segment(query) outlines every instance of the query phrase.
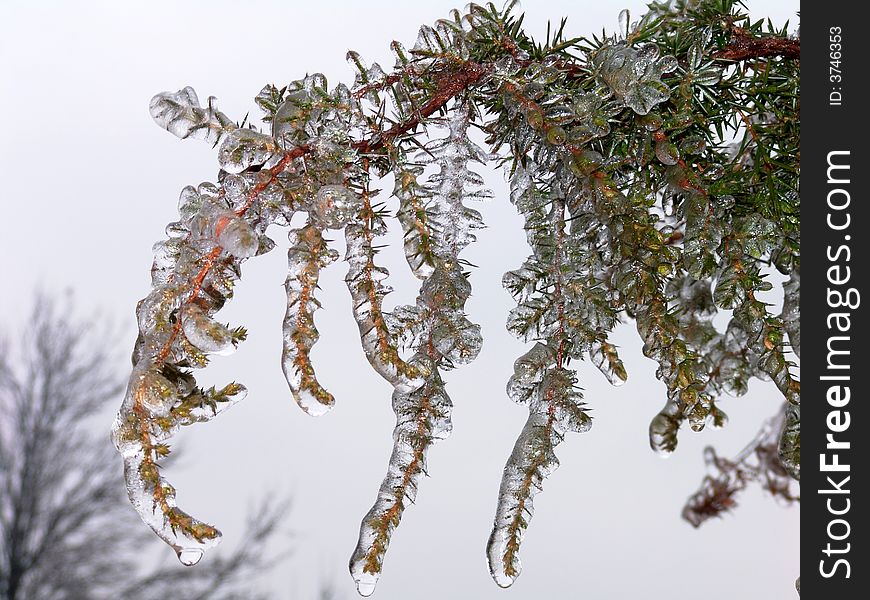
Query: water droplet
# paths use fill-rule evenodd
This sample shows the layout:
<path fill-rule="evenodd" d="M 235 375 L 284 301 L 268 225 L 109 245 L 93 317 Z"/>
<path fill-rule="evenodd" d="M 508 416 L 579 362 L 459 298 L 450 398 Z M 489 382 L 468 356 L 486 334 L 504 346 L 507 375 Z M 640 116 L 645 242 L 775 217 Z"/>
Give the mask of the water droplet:
<path fill-rule="evenodd" d="M 372 595 L 376 587 L 376 579 L 365 579 L 357 580 L 357 589 L 359 594 L 364 597 L 368 597 Z"/>
<path fill-rule="evenodd" d="M 191 548 L 184 548 L 176 551 L 179 561 L 185 566 L 194 566 L 200 561 L 203 555 L 202 550 Z"/>

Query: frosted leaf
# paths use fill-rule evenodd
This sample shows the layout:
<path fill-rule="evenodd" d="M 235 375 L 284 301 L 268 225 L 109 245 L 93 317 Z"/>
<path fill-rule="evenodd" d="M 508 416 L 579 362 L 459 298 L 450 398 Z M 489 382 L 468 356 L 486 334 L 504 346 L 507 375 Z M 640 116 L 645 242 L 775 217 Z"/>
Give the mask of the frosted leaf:
<path fill-rule="evenodd" d="M 326 228 L 339 229 L 343 227 L 356 216 L 362 206 L 362 199 L 345 186 L 331 184 L 320 187 L 313 200 L 314 218 Z"/>
<path fill-rule="evenodd" d="M 435 255 L 435 228 L 440 226 L 433 208 L 427 205 L 427 201 L 431 196 L 431 191 L 418 184 L 417 177 L 423 172 L 421 167 L 408 167 L 394 170 L 395 188 L 393 194 L 401 201 L 397 217 L 403 229 L 404 250 L 407 262 L 416 277 L 424 279 L 433 273 L 437 259 Z"/>
<path fill-rule="evenodd" d="M 286 149 L 298 141 L 308 121 L 310 104 L 313 99 L 311 94 L 302 88 L 288 92 L 276 112 L 272 120 L 272 135 L 274 139 L 279 141 Z"/>
<path fill-rule="evenodd" d="M 186 338 L 196 347 L 203 352 L 224 355 L 231 354 L 235 349 L 232 336 L 227 327 L 215 321 L 198 305 L 194 303 L 188 303 L 181 311 L 181 319 L 182 329 Z"/>
<path fill-rule="evenodd" d="M 197 215 L 201 208 L 203 203 L 203 198 L 194 187 L 188 185 L 183 188 L 179 196 L 178 207 L 179 214 L 183 223 L 187 224 L 193 217 Z"/>
<path fill-rule="evenodd" d="M 500 587 L 509 587 L 521 573 L 519 551 L 529 520 L 534 512 L 534 497 L 543 487 L 543 482 L 560 464 L 553 451 L 563 438 L 555 429 L 553 419 L 537 413 L 531 413 L 506 464 L 499 492 L 499 497 L 492 531 L 487 546 L 487 554 L 491 576 Z"/>
<path fill-rule="evenodd" d="M 686 223 L 683 263 L 689 274 L 696 279 L 702 279 L 711 276 L 717 267 L 718 261 L 714 253 L 720 245 L 723 235 L 722 227 L 714 211 L 714 206 L 706 196 L 700 193 L 686 193 L 683 207 Z"/>
<path fill-rule="evenodd" d="M 288 276 L 285 284 L 287 295 L 287 308 L 283 325 L 283 343 L 282 366 L 288 384 L 296 402 L 310 416 L 319 416 L 331 409 L 334 404 L 334 397 L 322 387 L 317 380 L 310 356 L 311 349 L 320 337 L 314 323 L 314 312 L 321 306 L 314 296 L 319 279 L 320 269 L 338 257 L 328 248 L 320 232 L 316 227 L 309 225 L 303 228 L 289 231 L 290 248 L 288 252 Z"/>
<path fill-rule="evenodd" d="M 272 137 L 250 129 L 236 129 L 225 136 L 218 149 L 218 161 L 222 169 L 228 173 L 237 174 L 242 172 L 251 167 L 262 165 L 276 153 L 279 149 Z"/>
<path fill-rule="evenodd" d="M 239 402 L 247 396 L 247 389 L 240 383 L 231 383 L 220 389 L 211 388 L 207 390 L 195 388 L 181 398 L 179 402 L 173 409 L 172 414 L 177 419 L 170 431 L 182 426 L 188 426 L 209 421 Z"/>
<path fill-rule="evenodd" d="M 189 86 L 174 93 L 166 92 L 155 95 L 150 102 L 149 109 L 152 118 L 162 127 L 178 137 L 183 139 L 189 137 L 206 141 L 214 144 L 225 134 L 236 127 L 224 114 L 217 110 L 215 97 L 208 98 L 208 106 L 204 108 L 200 105 L 195 91 Z"/>
<path fill-rule="evenodd" d="M 543 415 L 552 415 L 555 427 L 564 432 L 569 431 L 577 433 L 584 433 L 592 427 L 591 418 L 583 408 L 582 395 L 576 386 L 576 378 L 573 372 L 563 368 L 555 368 L 549 370 L 544 376 L 532 401 L 532 409 L 539 412 Z"/>
<path fill-rule="evenodd" d="M 692 135 L 694 136 L 689 136 L 683 139 L 680 144 L 680 152 L 686 154 L 691 154 L 700 155 L 706 150 L 706 142 L 702 136 L 698 135 Z"/>
<path fill-rule="evenodd" d="M 216 236 L 216 241 L 226 252 L 239 259 L 249 258 L 257 254 L 260 243 L 258 236 L 252 227 L 243 219 L 229 213 L 219 217 L 215 222 L 214 228 Z"/>
<path fill-rule="evenodd" d="M 180 306 L 182 289 L 175 285 L 167 284 L 156 286 L 146 298 L 141 301 L 137 307 L 137 318 L 140 331 L 155 333 L 168 331 L 171 326 L 172 313 Z"/>
<path fill-rule="evenodd" d="M 660 80 L 663 74 L 674 70 L 677 66 L 674 58 L 670 56 L 657 57 L 657 47 L 650 45 L 639 51 L 634 47 L 618 44 L 600 47 L 592 57 L 592 64 L 601 83 L 606 86 L 620 99 L 637 114 L 645 115 L 656 106 L 669 98 L 669 88 Z"/>

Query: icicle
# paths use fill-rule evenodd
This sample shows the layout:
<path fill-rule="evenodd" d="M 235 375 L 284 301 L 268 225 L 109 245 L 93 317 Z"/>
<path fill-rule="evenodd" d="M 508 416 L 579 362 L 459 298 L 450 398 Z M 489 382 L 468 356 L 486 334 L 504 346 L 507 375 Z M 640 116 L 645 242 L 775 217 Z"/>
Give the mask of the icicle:
<path fill-rule="evenodd" d="M 418 354 L 412 361 L 428 363 L 424 368 L 433 374 L 424 385 L 410 393 L 404 393 L 396 390 L 393 395 L 393 409 L 397 416 L 397 423 L 393 433 L 394 445 L 387 474 L 381 485 L 377 500 L 361 523 L 359 542 L 350 560 L 350 570 L 361 595 L 368 596 L 373 592 L 383 566 L 383 559 L 389 545 L 392 534 L 399 523 L 404 509 L 414 502 L 419 482 L 426 470 L 426 452 L 432 443 L 446 438 L 451 430 L 450 412 L 452 404 L 444 389 L 432 360 Z"/>
<path fill-rule="evenodd" d="M 510 587 L 521 572 L 519 551 L 529 520 L 534 513 L 534 497 L 543 487 L 543 481 L 559 467 L 559 462 L 554 453 L 554 448 L 563 440 L 563 435 L 556 429 L 554 416 L 532 411 L 517 441 L 505 467 L 499 492 L 499 500 L 492 531 L 487 545 L 487 550 L 490 572 L 496 583 L 502 587 Z"/>
<path fill-rule="evenodd" d="M 288 257 L 289 270 L 285 286 L 287 293 L 287 310 L 283 326 L 283 346 L 282 365 L 286 380 L 298 405 L 309 415 L 319 416 L 331 409 L 334 404 L 334 397 L 318 383 L 310 358 L 310 350 L 320 337 L 314 323 L 313 314 L 319 307 L 319 302 L 313 297 L 319 278 L 320 269 L 337 259 L 337 253 L 327 247 L 319 229 L 310 224 L 304 228 L 291 230 L 288 235 L 290 242 Z"/>
<path fill-rule="evenodd" d="M 533 514 L 533 497 L 542 489 L 544 480 L 559 465 L 554 450 L 568 431 L 583 433 L 591 427 L 591 419 L 585 410 L 574 373 L 564 368 L 563 363 L 569 356 L 573 337 L 585 327 L 579 314 L 588 311 L 582 285 L 569 285 L 565 278 L 564 263 L 571 260 L 565 229 L 565 201 L 561 198 L 549 198 L 536 186 L 537 165 L 531 165 L 527 171 L 519 166 L 511 182 L 512 200 L 525 218 L 533 254 L 521 269 L 507 273 L 503 281 L 519 303 L 509 319 L 508 329 L 527 341 L 540 340 L 532 349 L 515 362 L 514 373 L 507 385 L 508 396 L 529 407 L 530 416 L 516 443 L 504 470 L 493 527 L 487 549 L 490 572 L 498 586 L 509 587 L 521 572 L 519 553 L 524 533 Z M 609 356 L 612 371 L 616 373 L 622 368 L 613 346 L 599 342 L 602 366 Z M 550 290 L 544 297 L 542 289 Z M 580 355 L 577 347 L 573 355 Z"/>

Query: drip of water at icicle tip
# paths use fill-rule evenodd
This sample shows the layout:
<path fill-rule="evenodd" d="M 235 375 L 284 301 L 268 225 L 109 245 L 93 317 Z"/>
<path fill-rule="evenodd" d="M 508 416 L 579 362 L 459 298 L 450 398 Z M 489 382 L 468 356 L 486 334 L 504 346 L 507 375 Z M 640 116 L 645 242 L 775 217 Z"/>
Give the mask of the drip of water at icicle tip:
<path fill-rule="evenodd" d="M 356 581 L 358 593 L 364 597 L 368 597 L 372 595 L 376 587 L 377 579 L 371 575 L 366 575 Z"/>
<path fill-rule="evenodd" d="M 201 559 L 203 555 L 203 551 L 195 548 L 184 548 L 176 550 L 177 556 L 182 565 L 190 567 L 196 565 Z"/>

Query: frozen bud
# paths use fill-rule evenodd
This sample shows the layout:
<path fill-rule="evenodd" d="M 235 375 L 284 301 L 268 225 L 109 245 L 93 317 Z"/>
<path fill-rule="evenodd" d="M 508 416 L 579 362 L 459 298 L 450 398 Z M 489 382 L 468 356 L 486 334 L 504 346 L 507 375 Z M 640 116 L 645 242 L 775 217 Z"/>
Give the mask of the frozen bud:
<path fill-rule="evenodd" d="M 678 163 L 680 156 L 677 146 L 666 139 L 657 140 L 655 147 L 655 154 L 659 161 L 666 165 L 674 165 Z"/>
<path fill-rule="evenodd" d="M 222 186 L 226 198 L 233 206 L 245 200 L 249 189 L 249 185 L 244 176 L 232 174 L 225 177 L 222 182 Z"/>
<path fill-rule="evenodd" d="M 550 128 L 547 132 L 547 141 L 554 145 L 559 145 L 563 144 L 566 140 L 566 132 L 561 126 L 555 126 Z"/>
<path fill-rule="evenodd" d="M 536 129 L 542 128 L 544 120 L 543 114 L 539 108 L 533 106 L 529 108 L 526 113 L 526 118 L 529 125 Z"/>
<path fill-rule="evenodd" d="M 279 106 L 273 118 L 272 125 L 272 135 L 278 140 L 292 139 L 295 132 L 303 129 L 308 120 L 308 108 L 312 100 L 311 94 L 303 89 L 288 92 L 283 103 Z"/>
<path fill-rule="evenodd" d="M 218 150 L 218 160 L 222 169 L 229 173 L 238 174 L 253 166 L 265 163 L 279 149 L 272 137 L 250 129 L 236 129 L 225 137 Z"/>
<path fill-rule="evenodd" d="M 344 186 L 331 184 L 320 187 L 313 200 L 314 217 L 324 226 L 331 229 L 339 229 L 343 227 L 353 219 L 361 208 L 362 204 L 361 198 Z"/>
<path fill-rule="evenodd" d="M 194 303 L 189 303 L 181 310 L 181 323 L 184 334 L 188 341 L 200 350 L 207 353 L 226 354 L 232 353 L 234 346 L 232 336 L 227 327 L 211 319 L 201 307 Z"/>
<path fill-rule="evenodd" d="M 251 226 L 243 219 L 231 213 L 218 216 L 215 221 L 214 228 L 215 241 L 229 254 L 240 259 L 252 257 L 257 253 L 259 246 L 258 236 Z"/>
<path fill-rule="evenodd" d="M 176 400 L 176 390 L 171 382 L 155 370 L 146 370 L 139 376 L 138 381 L 134 380 L 133 396 L 136 402 L 143 407 L 153 416 L 167 416 Z"/>

